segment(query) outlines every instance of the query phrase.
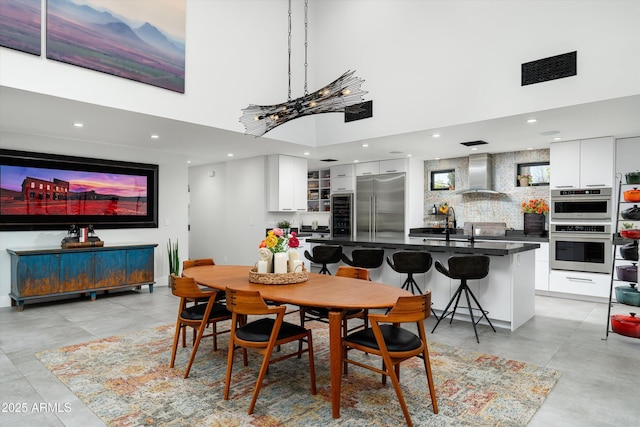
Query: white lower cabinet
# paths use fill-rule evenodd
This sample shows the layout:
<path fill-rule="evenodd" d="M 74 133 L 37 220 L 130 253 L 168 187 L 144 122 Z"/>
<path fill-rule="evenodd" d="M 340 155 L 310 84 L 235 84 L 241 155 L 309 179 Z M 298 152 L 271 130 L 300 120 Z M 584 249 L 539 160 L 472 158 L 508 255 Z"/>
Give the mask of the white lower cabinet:
<path fill-rule="evenodd" d="M 591 273 L 559 270 L 551 270 L 549 277 L 549 291 L 554 292 L 584 296 L 608 298 L 610 290 L 610 274 Z"/>
<path fill-rule="evenodd" d="M 549 264 L 549 243 L 541 242 L 540 244 L 540 248 L 535 251 L 535 290 L 549 291 L 549 275 L 550 271 Z"/>

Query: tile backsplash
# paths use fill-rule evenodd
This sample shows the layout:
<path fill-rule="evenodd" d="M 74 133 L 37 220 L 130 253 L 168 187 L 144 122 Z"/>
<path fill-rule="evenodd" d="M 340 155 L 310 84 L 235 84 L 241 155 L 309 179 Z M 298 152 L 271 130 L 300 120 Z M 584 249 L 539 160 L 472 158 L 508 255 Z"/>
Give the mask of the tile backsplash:
<path fill-rule="evenodd" d="M 425 161 L 425 175 L 424 218 L 425 226 L 430 226 L 431 222 L 440 218 L 429 215 L 432 206 L 447 202 L 454 210 L 458 227 L 462 228 L 465 222 L 504 222 L 508 228 L 523 230 L 523 216 L 521 210 L 521 204 L 531 199 L 541 198 L 549 203 L 550 191 L 549 186 L 540 186 L 518 187 L 516 181 L 518 164 L 542 161 L 549 161 L 549 149 L 543 149 L 493 154 L 493 187 L 501 194 L 454 194 L 458 191 L 468 188 L 468 173 L 469 161 L 468 157 Z M 430 171 L 455 169 L 455 190 L 430 191 Z"/>

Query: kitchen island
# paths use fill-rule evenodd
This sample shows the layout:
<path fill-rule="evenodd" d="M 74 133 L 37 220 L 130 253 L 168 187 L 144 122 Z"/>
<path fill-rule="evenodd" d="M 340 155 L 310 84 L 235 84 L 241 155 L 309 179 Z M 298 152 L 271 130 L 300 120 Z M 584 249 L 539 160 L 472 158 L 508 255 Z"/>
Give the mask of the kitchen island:
<path fill-rule="evenodd" d="M 541 247 L 539 243 L 522 242 L 486 241 L 470 242 L 462 236 L 455 236 L 450 241 L 420 237 L 408 237 L 404 239 L 390 239 L 310 238 L 306 239 L 311 245 L 328 244 L 342 245 L 344 253 L 349 254 L 353 249 L 364 248 L 382 248 L 390 258 L 395 251 L 412 250 L 430 252 L 434 261 L 438 260 L 446 266 L 448 257 L 452 256 L 476 254 L 490 256 L 490 273 L 485 279 L 469 281 L 469 286 L 480 302 L 495 326 L 515 330 L 535 315 L 535 249 Z M 413 275 L 421 289 L 431 289 L 433 308 L 439 316 L 446 306 L 459 285 L 459 280 L 452 280 L 437 271 L 432 267 L 426 274 Z M 381 267 L 372 271 L 372 280 L 400 287 L 407 276 L 395 272 L 386 263 Z M 464 309 L 456 312 L 455 318 L 470 320 Z"/>

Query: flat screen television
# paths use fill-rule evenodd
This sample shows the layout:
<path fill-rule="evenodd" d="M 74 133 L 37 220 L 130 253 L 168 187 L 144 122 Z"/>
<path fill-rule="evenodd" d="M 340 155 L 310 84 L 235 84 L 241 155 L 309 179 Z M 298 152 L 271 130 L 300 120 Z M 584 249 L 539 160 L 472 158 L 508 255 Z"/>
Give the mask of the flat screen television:
<path fill-rule="evenodd" d="M 83 227 L 91 225 L 96 229 L 139 228 L 158 228 L 158 165 L 39 153 L 4 149 L 0 149 L 0 230 L 64 230 L 73 225 Z"/>

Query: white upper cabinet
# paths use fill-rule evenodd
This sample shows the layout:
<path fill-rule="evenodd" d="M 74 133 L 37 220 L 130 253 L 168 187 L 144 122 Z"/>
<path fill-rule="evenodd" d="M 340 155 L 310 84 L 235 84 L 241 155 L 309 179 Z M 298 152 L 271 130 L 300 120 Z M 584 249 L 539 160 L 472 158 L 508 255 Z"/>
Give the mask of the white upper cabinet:
<path fill-rule="evenodd" d="M 366 162 L 362 163 L 355 163 L 355 172 L 356 176 L 371 175 L 378 175 L 380 172 L 379 165 L 380 167 L 380 162 Z"/>
<path fill-rule="evenodd" d="M 395 173 L 406 172 L 406 163 L 405 159 L 394 159 L 390 160 L 379 161 L 379 174 L 391 173 Z"/>
<path fill-rule="evenodd" d="M 353 192 L 355 189 L 355 183 L 354 164 L 345 164 L 347 165 L 342 165 L 331 167 L 331 193 L 349 192 Z"/>
<path fill-rule="evenodd" d="M 331 167 L 330 170 L 331 178 L 339 177 L 353 177 L 354 175 L 354 165 L 352 164 L 344 164 L 346 165 L 342 165 Z"/>
<path fill-rule="evenodd" d="M 560 189 L 565 188 L 579 188 L 612 187 L 614 178 L 614 143 L 612 137 L 605 137 L 585 140 L 551 143 L 550 148 L 550 160 L 552 169 L 550 183 L 552 188 Z"/>
<path fill-rule="evenodd" d="M 267 202 L 269 211 L 306 211 L 307 203 L 307 160 L 302 158 L 279 155 L 268 156 L 268 198 Z"/>

